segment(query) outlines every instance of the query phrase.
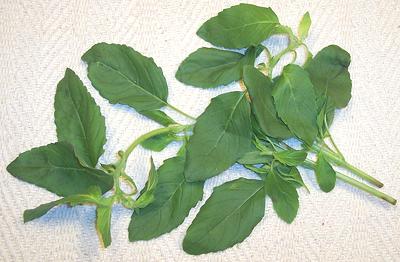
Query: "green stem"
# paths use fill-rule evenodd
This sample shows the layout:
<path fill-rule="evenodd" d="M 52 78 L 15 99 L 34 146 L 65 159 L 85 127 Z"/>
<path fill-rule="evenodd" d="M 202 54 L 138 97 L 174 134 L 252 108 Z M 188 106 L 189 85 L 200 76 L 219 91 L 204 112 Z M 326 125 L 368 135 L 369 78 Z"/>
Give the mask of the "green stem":
<path fill-rule="evenodd" d="M 329 124 L 328 126 L 326 115 L 325 115 L 324 119 L 324 123 L 326 130 L 326 134 L 327 134 L 329 139 L 333 146 L 336 151 L 342 159 L 343 160 L 345 160 L 344 156 L 339 149 L 334 140 L 332 136 L 329 131 Z"/>
<path fill-rule="evenodd" d="M 364 179 L 369 182 L 380 188 L 383 187 L 383 183 L 375 178 L 369 175 L 363 171 L 352 165 L 338 156 L 332 151 L 328 149 L 327 150 L 324 146 L 314 144 L 311 148 L 312 152 L 317 153 L 321 151 L 325 157 L 326 158 L 331 162 L 337 166 L 345 168 L 354 174 L 363 179 Z"/>
<path fill-rule="evenodd" d="M 196 121 L 196 118 L 191 116 L 188 114 L 173 106 L 169 104 L 167 104 L 167 108 L 168 107 L 173 110 L 186 117 L 192 120 Z"/>
<path fill-rule="evenodd" d="M 385 201 L 393 205 L 396 205 L 397 201 L 397 200 L 390 196 L 374 188 L 360 182 L 346 175 L 339 172 L 336 172 L 336 177 L 344 182 L 357 188 L 372 195 Z M 311 160 L 307 159 L 303 164 L 303 167 L 310 169 L 315 169 L 315 162 Z"/>

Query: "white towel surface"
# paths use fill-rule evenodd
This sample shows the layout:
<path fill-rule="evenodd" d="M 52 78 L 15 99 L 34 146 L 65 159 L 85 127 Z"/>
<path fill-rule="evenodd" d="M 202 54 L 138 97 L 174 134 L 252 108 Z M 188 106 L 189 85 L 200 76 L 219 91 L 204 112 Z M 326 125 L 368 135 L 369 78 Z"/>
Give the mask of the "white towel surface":
<path fill-rule="evenodd" d="M 56 208 L 40 219 L 23 225 L 22 216 L 24 210 L 55 199 L 55 195 L 35 186 L 19 181 L 6 172 L 6 165 L 21 152 L 56 141 L 53 101 L 57 83 L 62 77 L 66 67 L 70 67 L 81 77 L 106 117 L 107 137 L 106 152 L 100 161 L 109 163 L 119 149 L 124 149 L 133 139 L 158 126 L 127 107 L 110 105 L 90 84 L 86 74 L 86 66 L 80 59 L 81 55 L 95 43 L 104 41 L 127 44 L 147 56 L 151 56 L 162 69 L 169 85 L 169 102 L 193 115 L 199 115 L 215 95 L 240 88 L 236 85 L 210 90 L 197 89 L 183 85 L 174 78 L 175 71 L 182 60 L 197 48 L 210 45 L 194 34 L 201 24 L 219 11 L 240 2 L 227 0 L 213 1 L 171 1 L 102 1 L 98 0 L 54 1 L 1 0 L 0 5 L 0 256 L 0 261 L 252 261 L 400 261 L 400 210 L 340 182 L 329 195 L 320 191 L 311 172 L 302 171 L 306 183 L 310 185 L 311 195 L 300 189 L 300 212 L 291 226 L 278 219 L 268 200 L 264 218 L 245 241 L 225 251 L 196 257 L 185 254 L 181 246 L 185 231 L 199 209 L 200 203 L 179 228 L 154 240 L 132 243 L 128 241 L 127 227 L 132 213 L 121 207 L 115 206 L 112 219 L 112 245 L 106 249 L 100 248 L 94 225 L 95 214 L 93 207 Z M 399 0 L 329 1 L 265 1 L 248 1 L 273 8 L 283 24 L 289 25 L 295 30 L 304 12 L 309 11 L 313 22 L 307 43 L 313 53 L 330 44 L 338 44 L 351 53 L 352 59 L 350 70 L 353 82 L 353 97 L 348 107 L 338 113 L 332 128 L 333 135 L 348 160 L 386 183 L 383 190 L 400 198 L 400 4 Z M 143 187 L 149 167 L 150 152 L 140 148 L 131 155 L 127 172 Z M 242 168 L 235 166 L 206 183 L 204 199 L 209 196 L 214 186 L 241 176 L 253 177 L 250 173 Z M 176 152 L 178 146 L 174 144 L 161 153 L 153 154 L 157 166 Z M 275 51 L 283 47 L 284 41 L 279 39 L 269 43 Z"/>

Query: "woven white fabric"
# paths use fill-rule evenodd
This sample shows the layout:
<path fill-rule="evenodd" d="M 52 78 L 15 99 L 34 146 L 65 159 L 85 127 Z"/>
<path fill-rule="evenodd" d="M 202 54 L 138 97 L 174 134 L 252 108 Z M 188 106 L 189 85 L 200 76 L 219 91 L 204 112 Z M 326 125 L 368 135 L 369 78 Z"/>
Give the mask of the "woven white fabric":
<path fill-rule="evenodd" d="M 95 43 L 102 41 L 124 43 L 153 58 L 162 68 L 169 85 L 169 102 L 194 116 L 200 114 L 213 96 L 239 87 L 232 86 L 211 90 L 202 90 L 183 85 L 173 78 L 178 65 L 191 52 L 207 44 L 194 33 L 204 21 L 226 7 L 239 3 L 238 1 L 178 1 L 102 1 L 88 0 L 64 1 L 1 0 L 0 5 L 0 216 L 0 261 L 9 261 L 266 261 L 396 261 L 400 261 L 400 210 L 340 182 L 331 194 L 319 191 L 311 172 L 303 172 L 305 182 L 310 185 L 311 195 L 300 189 L 300 207 L 298 216 L 291 226 L 278 219 L 268 200 L 265 217 L 245 241 L 226 251 L 194 257 L 184 253 L 181 246 L 185 231 L 199 209 L 199 204 L 179 228 L 155 240 L 132 243 L 128 241 L 127 228 L 131 213 L 119 206 L 114 208 L 112 220 L 112 245 L 106 249 L 100 248 L 94 226 L 94 209 L 89 207 L 57 208 L 42 218 L 26 224 L 21 221 L 24 210 L 55 199 L 55 195 L 37 187 L 17 180 L 6 172 L 6 165 L 20 153 L 34 147 L 56 141 L 53 102 L 57 82 L 62 78 L 66 67 L 70 67 L 82 78 L 106 117 L 107 137 L 106 154 L 100 159 L 104 162 L 112 161 L 117 150 L 124 149 L 135 137 L 158 126 L 127 107 L 110 105 L 88 82 L 85 65 L 79 57 Z M 343 1 L 339 0 L 321 1 L 249 1 L 273 8 L 282 22 L 295 29 L 304 12 L 309 11 L 313 22 L 307 43 L 314 53 L 329 44 L 336 43 L 350 52 L 352 56 L 351 72 L 353 83 L 353 97 L 349 106 L 337 115 L 332 130 L 337 143 L 349 161 L 385 182 L 384 190 L 400 198 L 400 87 L 400 4 L 398 0 L 374 1 Z M 150 152 L 142 149 L 136 149 L 129 160 L 128 172 L 142 188 L 148 171 Z M 253 176 L 242 168 L 234 167 L 206 183 L 204 199 L 208 197 L 215 186 L 239 176 Z M 153 154 L 157 166 L 178 149 L 174 144 L 161 153 Z M 276 50 L 283 40 L 269 42 Z"/>

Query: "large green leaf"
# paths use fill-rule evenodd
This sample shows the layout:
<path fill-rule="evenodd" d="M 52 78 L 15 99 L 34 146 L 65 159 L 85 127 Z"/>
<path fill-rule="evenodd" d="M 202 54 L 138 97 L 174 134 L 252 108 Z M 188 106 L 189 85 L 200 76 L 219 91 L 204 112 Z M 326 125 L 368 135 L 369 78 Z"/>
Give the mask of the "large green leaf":
<path fill-rule="evenodd" d="M 183 83 L 204 88 L 211 88 L 228 84 L 234 81 L 241 79 L 244 65 L 249 65 L 253 66 L 256 56 L 256 47 L 250 47 L 247 51 L 245 55 L 236 52 L 211 48 L 200 48 L 188 56 L 180 65 L 176 74 L 176 78 Z"/>
<path fill-rule="evenodd" d="M 193 134 L 188 143 L 187 150 L 187 156 L 185 168 L 185 175 L 188 181 L 203 181 L 209 178 L 217 175 L 231 166 L 245 153 L 251 150 L 252 129 L 250 119 L 250 107 L 243 93 L 235 91 L 235 92 L 226 93 L 218 96 L 212 99 L 210 104 L 198 119 L 194 127 Z"/>
<path fill-rule="evenodd" d="M 309 74 L 317 94 L 322 95 L 326 94 L 333 102 L 337 108 L 342 108 L 346 106 L 351 98 L 351 90 L 352 84 L 349 71 L 348 70 L 351 60 L 350 54 L 338 46 L 334 45 L 330 45 L 322 49 L 313 59 L 308 61 L 305 67 Z"/>
<path fill-rule="evenodd" d="M 189 228 L 183 241 L 183 249 L 190 254 L 196 255 L 223 250 L 243 241 L 251 232 L 264 216 L 265 210 L 265 200 L 264 185 L 263 181 L 240 178 L 239 179 L 229 182 L 215 188 L 211 196 L 202 207 Z"/>
<path fill-rule="evenodd" d="M 296 136 L 308 144 L 311 145 L 316 137 L 318 129 L 316 124 L 317 114 L 316 98 L 313 86 L 306 71 L 297 65 L 290 64 L 284 67 L 282 74 L 277 81 L 272 92 L 276 107 L 279 116 Z"/>
<path fill-rule="evenodd" d="M 257 6 L 250 4 L 240 4 L 223 10 L 216 16 L 210 19 L 203 24 L 197 32 L 197 35 L 216 46 L 219 46 L 227 48 L 242 48 L 257 45 L 274 33 L 275 28 L 279 26 L 279 21 L 276 15 L 271 8 L 266 8 Z"/>
<path fill-rule="evenodd" d="M 99 186 L 104 193 L 113 187 L 113 180 L 111 176 L 100 170 L 87 167 L 81 164 L 76 157 L 72 146 L 65 142 L 58 142 L 56 143 L 32 149 L 21 154 L 11 163 L 7 167 L 8 172 L 19 179 L 36 185 L 56 194 L 62 196 L 66 196 L 74 194 L 86 193 L 89 188 L 93 186 Z"/>
<path fill-rule="evenodd" d="M 288 128 L 278 116 L 275 108 L 274 101 L 272 95 L 272 88 L 273 84 L 271 80 L 256 69 L 254 67 L 246 66 L 243 72 L 243 79 L 250 96 L 252 110 L 259 125 L 259 126 L 264 133 L 272 137 L 279 138 L 288 138 L 293 135 Z"/>
<path fill-rule="evenodd" d="M 273 207 L 279 217 L 287 223 L 291 223 L 294 219 L 296 217 L 299 206 L 298 194 L 296 189 L 293 184 L 274 172 L 268 175 L 265 180 L 265 186 L 266 192 L 271 199 L 273 204 Z"/>
<path fill-rule="evenodd" d="M 167 84 L 161 69 L 155 64 L 153 59 L 144 56 L 126 45 L 100 43 L 95 45 L 82 56 L 83 60 L 88 63 L 88 75 L 93 85 L 100 93 L 105 98 L 114 104 L 123 104 L 128 105 L 134 108 L 138 111 L 147 111 L 162 108 L 166 103 L 168 93 Z"/>
<path fill-rule="evenodd" d="M 103 147 L 106 141 L 105 131 L 106 131 L 104 118 L 101 113 L 99 108 L 77 75 L 71 69 L 67 69 L 64 77 L 58 84 L 55 99 L 55 122 L 57 129 L 57 136 L 59 141 L 65 141 L 73 145 L 77 157 L 91 167 L 95 167 L 99 158 L 104 151 Z"/>
<path fill-rule="evenodd" d="M 165 161 L 163 165 L 158 169 L 159 179 L 158 183 L 154 191 L 155 201 L 148 206 L 133 213 L 129 228 L 129 237 L 130 241 L 147 240 L 157 237 L 172 230 L 182 223 L 192 207 L 202 198 L 203 192 L 203 182 L 198 182 L 190 183 L 185 180 L 184 173 L 184 167 L 185 159 L 184 155 L 171 158 Z"/>
<path fill-rule="evenodd" d="M 320 151 L 317 155 L 317 158 L 315 172 L 317 180 L 318 183 L 321 190 L 325 192 L 329 192 L 335 187 L 336 181 L 336 172 L 325 158 L 323 154 Z"/>

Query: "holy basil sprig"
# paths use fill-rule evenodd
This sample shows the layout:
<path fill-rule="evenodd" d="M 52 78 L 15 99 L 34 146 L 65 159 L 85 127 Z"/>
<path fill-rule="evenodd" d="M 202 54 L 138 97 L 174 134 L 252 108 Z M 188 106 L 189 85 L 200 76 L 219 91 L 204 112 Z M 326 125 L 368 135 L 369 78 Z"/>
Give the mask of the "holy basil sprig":
<path fill-rule="evenodd" d="M 122 104 L 132 107 L 139 113 L 163 126 L 142 135 L 117 154 L 117 161 L 110 163 L 99 163 L 99 157 L 104 153 L 105 135 L 105 121 L 96 103 L 79 78 L 71 69 L 67 69 L 64 77 L 58 84 L 54 102 L 58 142 L 32 149 L 19 155 L 7 168 L 13 176 L 53 192 L 63 198 L 23 212 L 25 222 L 41 217 L 57 206 L 66 204 L 72 207 L 78 205 L 96 205 L 96 226 L 102 244 L 106 247 L 111 244 L 111 218 L 113 205 L 120 204 L 133 212 L 128 229 L 130 241 L 148 240 L 169 232 L 181 224 L 194 206 L 203 198 L 203 183 L 237 163 L 257 174 L 259 179 L 239 178 L 216 187 L 189 227 L 183 241 L 183 248 L 187 253 L 195 255 L 223 250 L 244 240 L 265 215 L 265 198 L 270 199 L 277 215 L 288 224 L 296 218 L 299 206 L 298 189 L 303 187 L 308 190 L 299 171 L 299 167 L 313 169 L 322 192 L 328 192 L 334 189 L 337 179 L 393 204 L 397 201 L 374 188 L 337 171 L 334 167 L 341 167 L 379 187 L 384 186 L 381 182 L 348 163 L 336 145 L 329 131 L 336 110 L 345 107 L 351 98 L 350 55 L 340 47 L 333 45 L 324 48 L 313 57 L 305 43 L 311 24 L 310 14 L 306 13 L 301 20 L 297 35 L 288 27 L 281 24 L 272 9 L 248 4 L 240 4 L 224 10 L 204 23 L 197 33 L 201 38 L 218 47 L 233 49 L 201 48 L 189 55 L 178 68 L 176 78 L 186 84 L 202 88 L 212 88 L 238 81 L 243 90 L 225 93 L 213 98 L 208 106 L 197 119 L 168 103 L 168 86 L 162 71 L 153 60 L 125 45 L 101 43 L 94 45 L 81 57 L 88 64 L 88 77 L 97 91 L 112 104 Z M 158 153 L 172 142 L 182 143 L 179 152 L 156 168 L 151 157 L 147 183 L 139 193 L 135 183 L 125 170 L 129 155 L 138 145 Z M 290 42 L 281 52 L 273 55 L 261 42 L 276 34 L 285 34 Z M 189 124 L 180 124 L 162 111 L 165 106 L 188 118 Z M 284 55 L 293 55 L 293 61 L 278 72 L 274 69 Z M 301 141 L 302 149 L 294 149 L 286 143 L 287 138 Z M 307 60 L 302 64 L 297 61 L 297 51 L 305 49 Z M 264 50 L 266 61 L 255 65 L 256 60 Z M 309 157 L 309 153 L 316 154 L 316 162 Z M 124 192 L 122 182 L 131 189 Z"/>

